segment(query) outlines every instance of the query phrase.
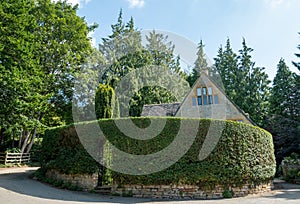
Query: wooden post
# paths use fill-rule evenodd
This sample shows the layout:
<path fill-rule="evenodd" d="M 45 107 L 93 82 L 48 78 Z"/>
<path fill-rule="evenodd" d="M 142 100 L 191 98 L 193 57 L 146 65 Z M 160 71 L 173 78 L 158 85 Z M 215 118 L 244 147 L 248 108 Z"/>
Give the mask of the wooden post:
<path fill-rule="evenodd" d="M 4 164 L 6 165 L 7 163 L 7 157 L 8 153 L 5 153 L 5 160 Z"/>

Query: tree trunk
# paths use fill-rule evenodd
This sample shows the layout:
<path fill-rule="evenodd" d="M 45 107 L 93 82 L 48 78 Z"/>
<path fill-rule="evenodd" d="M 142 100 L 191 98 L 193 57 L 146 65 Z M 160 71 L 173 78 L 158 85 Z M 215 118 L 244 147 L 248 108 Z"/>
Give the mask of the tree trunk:
<path fill-rule="evenodd" d="M 24 153 L 29 153 L 32 147 L 33 146 L 37 131 L 37 127 L 35 127 L 34 130 L 34 132 L 31 138 L 31 140 L 27 148 L 26 147 L 26 152 Z"/>
<path fill-rule="evenodd" d="M 26 134 L 25 138 L 22 145 L 21 152 L 23 154 L 25 150 L 25 149 L 27 146 L 27 144 L 29 140 L 31 133 L 31 131 L 28 131 Z"/>
<path fill-rule="evenodd" d="M 23 136 L 23 130 L 20 131 L 19 141 L 19 145 L 18 146 L 20 150 L 22 146 Z"/>

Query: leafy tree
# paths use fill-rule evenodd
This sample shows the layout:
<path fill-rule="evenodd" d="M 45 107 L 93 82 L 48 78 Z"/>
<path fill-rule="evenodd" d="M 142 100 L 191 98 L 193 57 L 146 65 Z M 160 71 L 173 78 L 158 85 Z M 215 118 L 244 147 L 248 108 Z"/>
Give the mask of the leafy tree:
<path fill-rule="evenodd" d="M 205 46 L 201 40 L 198 46 L 197 57 L 196 62 L 195 60 L 194 66 L 192 70 L 192 73 L 188 76 L 187 80 L 189 83 L 191 87 L 199 77 L 201 72 L 209 68 L 208 65 L 206 58 L 206 56 L 204 52 L 204 48 Z"/>
<path fill-rule="evenodd" d="M 128 116 L 128 109 L 130 116 L 140 116 L 144 104 L 153 103 L 164 103 L 174 101 L 174 97 L 163 88 L 158 86 L 150 87 L 141 87 L 142 83 L 138 76 L 134 76 L 133 72 L 138 69 L 142 72 L 147 68 L 153 66 L 158 67 L 162 71 L 166 69 L 170 70 L 170 74 L 182 74 L 179 61 L 179 56 L 174 56 L 174 45 L 166 39 L 169 37 L 159 34 L 154 31 L 149 34 L 149 36 L 146 36 L 148 42 L 145 47 L 142 46 L 141 41 L 141 34 L 134 26 L 134 22 L 132 17 L 128 23 L 123 23 L 122 10 L 121 10 L 116 24 L 112 25 L 112 33 L 108 38 L 104 38 L 102 43 L 99 49 L 106 61 L 107 67 L 100 82 L 104 84 L 108 84 L 114 88 L 118 88 L 123 87 L 122 96 L 118 96 L 121 116 Z M 126 78 L 126 83 L 121 79 Z M 135 94 L 132 96 L 132 90 Z"/>
<path fill-rule="evenodd" d="M 174 55 L 175 45 L 170 41 L 168 41 L 168 36 L 160 33 L 156 33 L 154 29 L 146 38 L 147 42 L 145 49 L 150 53 L 151 57 L 151 63 L 150 65 L 157 68 L 157 71 L 167 73 L 170 75 L 174 75 L 182 77 L 185 77 L 185 73 L 181 71 L 180 62 L 180 57 Z M 178 101 L 174 95 L 174 93 L 170 93 L 170 91 L 165 89 L 165 87 L 155 86 L 146 86 L 141 89 L 137 92 L 132 99 L 130 105 L 130 116 L 141 116 L 143 106 L 147 104 L 153 104 L 170 103 Z M 168 80 L 164 75 L 160 77 Z M 179 91 L 182 87 L 178 87 Z"/>
<path fill-rule="evenodd" d="M 72 86 L 74 79 L 74 74 L 80 70 L 80 66 L 88 55 L 92 49 L 89 38 L 86 36 L 95 26 L 89 27 L 83 19 L 76 15 L 77 7 L 73 7 L 65 2 L 52 3 L 50 0 L 31 0 L 18 2 L 9 0 L 5 0 L 1 3 L 0 12 L 1 33 L 0 42 L 0 59 L 1 65 L 0 95 L 4 96 L 1 102 L 1 115 L 6 115 L 1 126 L 3 136 L 17 138 L 19 141 L 19 147 L 22 152 L 29 152 L 33 144 L 35 138 L 40 128 L 51 123 L 44 120 L 48 116 L 59 117 L 64 120 L 64 113 L 68 112 L 70 114 L 71 108 Z"/>

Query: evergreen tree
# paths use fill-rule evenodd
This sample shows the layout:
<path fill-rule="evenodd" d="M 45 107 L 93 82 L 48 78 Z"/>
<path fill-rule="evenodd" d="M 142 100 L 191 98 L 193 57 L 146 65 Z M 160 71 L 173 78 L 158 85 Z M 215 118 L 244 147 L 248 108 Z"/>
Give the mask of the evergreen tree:
<path fill-rule="evenodd" d="M 245 39 L 243 39 L 242 48 L 239 52 L 239 67 L 236 74 L 236 82 L 237 90 L 236 94 L 235 101 L 241 108 L 243 110 L 250 115 L 250 117 L 253 121 L 259 125 L 263 125 L 264 120 L 267 114 L 269 97 L 269 90 L 270 92 L 269 85 L 270 81 L 268 79 L 268 75 L 264 72 L 265 68 L 261 67 L 255 67 L 255 63 L 252 61 L 250 53 L 254 50 L 246 45 Z"/>
<path fill-rule="evenodd" d="M 299 126 L 300 122 L 296 120 L 299 111 L 297 111 L 297 106 L 299 106 L 299 102 L 295 102 L 295 93 L 297 92 L 295 89 L 296 85 L 296 81 L 294 76 L 282 58 L 277 65 L 277 72 L 275 77 L 273 81 L 273 86 L 271 90 L 270 102 L 270 106 L 266 129 L 271 132 L 273 136 L 277 165 L 281 164 L 282 159 L 287 156 L 294 152 L 300 153 L 299 143 L 300 143 L 299 131 L 297 130 L 297 126 Z"/>
<path fill-rule="evenodd" d="M 289 69 L 284 60 L 285 59 L 280 59 L 279 63 L 277 66 L 277 73 L 273 81 L 273 86 L 271 91 L 270 102 L 270 113 L 272 114 L 284 116 L 290 118 L 293 116 L 294 108 L 294 104 L 291 103 L 292 98 L 294 94 L 293 93 L 293 88 L 295 85 L 295 80 L 293 76 L 293 74 Z"/>
<path fill-rule="evenodd" d="M 116 98 L 114 90 L 108 85 L 106 85 L 100 84 L 97 89 L 96 91 L 95 102 L 95 111 L 97 119 L 102 118 L 109 118 L 118 117 L 118 114 L 116 104 Z"/>
<path fill-rule="evenodd" d="M 192 87 L 192 86 L 199 77 L 201 72 L 205 70 L 205 69 L 209 69 L 208 64 L 206 58 L 206 54 L 205 56 L 204 49 L 205 45 L 203 44 L 202 39 L 198 45 L 197 58 L 194 64 L 194 66 L 191 74 L 188 76 L 187 81 L 188 81 L 190 86 Z"/>
<path fill-rule="evenodd" d="M 300 70 L 300 62 L 293 62 L 293 65 L 298 68 L 299 72 Z M 300 58 L 300 53 L 295 53 L 295 56 L 299 58 Z M 300 51 L 300 43 L 297 47 Z M 300 35 L 300 31 L 298 34 Z"/>
<path fill-rule="evenodd" d="M 174 73 L 181 74 L 179 75 L 183 75 L 185 74 L 181 71 L 180 62 L 180 58 L 179 56 L 175 56 L 174 53 L 175 45 L 170 41 L 168 41 L 168 36 L 160 33 L 156 33 L 154 29 L 153 31 L 149 33 L 149 36 L 146 36 L 147 43 L 145 49 L 149 51 L 151 53 L 152 59 L 152 65 L 157 66 L 163 66 L 167 67 Z"/>
<path fill-rule="evenodd" d="M 230 39 L 228 38 L 226 42 L 226 45 L 224 51 L 221 45 L 219 49 L 217 57 L 213 59 L 215 60 L 215 61 L 214 68 L 215 66 L 215 71 L 219 74 L 221 81 L 225 90 L 225 93 L 233 100 L 234 100 L 237 94 L 236 85 L 237 81 L 235 80 L 237 75 L 238 65 L 238 59 L 236 54 L 232 49 L 230 43 Z"/>
<path fill-rule="evenodd" d="M 155 66 L 161 72 L 169 71 L 169 75 L 178 75 L 182 77 L 185 75 L 181 70 L 179 60 L 180 60 L 179 56 L 175 56 L 174 53 L 175 45 L 170 41 L 168 41 L 168 36 L 163 35 L 163 34 L 152 31 L 147 37 L 146 35 L 147 43 L 145 49 L 150 53 L 151 57 L 151 66 Z M 173 93 L 171 93 L 163 87 L 157 86 L 147 86 L 138 91 L 135 95 L 131 101 L 130 114 L 132 116 L 141 116 L 143 106 L 147 104 L 154 104 L 169 103 L 176 102 L 177 100 Z M 179 91 L 182 87 L 178 87 Z"/>
<path fill-rule="evenodd" d="M 99 50 L 102 54 L 105 60 L 107 65 L 105 72 L 101 80 L 101 84 L 102 83 L 108 84 L 115 88 L 120 79 L 128 73 L 133 70 L 140 67 L 135 64 L 131 63 L 130 66 L 124 66 L 124 57 L 128 63 L 129 55 L 134 56 L 146 54 L 145 53 L 142 46 L 141 39 L 141 35 L 139 31 L 134 28 L 134 22 L 132 17 L 129 22 L 125 24 L 123 21 L 122 9 L 119 14 L 118 20 L 116 24 L 112 25 L 112 34 L 107 38 L 102 38 L 102 44 L 99 45 Z M 143 58 L 144 56 L 140 57 Z"/>
<path fill-rule="evenodd" d="M 215 59 L 215 69 L 219 74 L 223 84 L 226 93 L 244 112 L 249 114 L 252 120 L 259 125 L 262 125 L 265 117 L 267 113 L 269 90 L 268 84 L 270 83 L 267 75 L 262 67 L 255 67 L 255 63 L 251 59 L 250 53 L 254 50 L 246 45 L 245 39 L 243 39 L 242 48 L 239 52 L 238 56 L 234 53 L 230 45 L 229 38 L 227 40 L 224 52 L 222 47 L 219 49 L 217 57 Z"/>
<path fill-rule="evenodd" d="M 300 122 L 300 75 L 294 74 L 294 76 L 296 80 L 296 86 L 294 88 L 294 95 L 293 102 L 296 106 L 295 107 L 295 112 L 297 113 L 296 116 L 296 120 Z M 300 70 L 300 62 L 293 62 L 293 65 L 298 68 L 299 72 Z M 300 53 L 296 53 L 295 56 L 299 58 L 300 58 Z M 296 47 L 300 50 L 300 44 Z M 298 127 L 299 131 L 300 133 L 300 127 Z"/>

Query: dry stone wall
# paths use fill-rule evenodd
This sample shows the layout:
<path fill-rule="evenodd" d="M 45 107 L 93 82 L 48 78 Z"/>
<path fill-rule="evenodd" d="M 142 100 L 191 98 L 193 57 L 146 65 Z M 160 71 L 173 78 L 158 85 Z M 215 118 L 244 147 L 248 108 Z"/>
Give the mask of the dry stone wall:
<path fill-rule="evenodd" d="M 98 175 L 99 174 L 95 173 L 91 175 L 87 174 L 81 175 L 78 174 L 72 175 L 63 174 L 57 171 L 58 170 L 51 170 L 53 169 L 46 171 L 46 177 L 56 180 L 59 180 L 64 182 L 65 183 L 69 183 L 75 186 L 77 186 L 83 189 L 84 190 L 93 190 L 96 186 L 97 188 L 98 180 Z"/>
<path fill-rule="evenodd" d="M 222 186 L 217 186 L 211 190 L 192 185 L 126 185 L 122 187 L 116 186 L 112 188 L 112 193 L 118 195 L 130 195 L 134 197 L 145 198 L 156 198 L 177 199 L 187 198 L 192 199 L 214 199 L 223 198 L 223 193 L 225 190 Z M 267 183 L 255 186 L 253 185 L 245 185 L 241 187 L 230 187 L 226 190 L 233 192 L 233 197 L 239 197 L 246 196 L 252 194 L 257 194 L 266 192 L 270 191 L 272 186 L 272 182 L 267 182 Z"/>

